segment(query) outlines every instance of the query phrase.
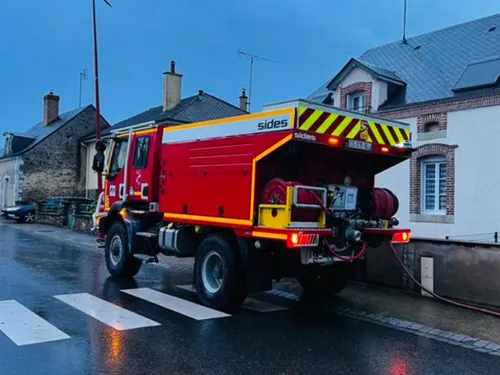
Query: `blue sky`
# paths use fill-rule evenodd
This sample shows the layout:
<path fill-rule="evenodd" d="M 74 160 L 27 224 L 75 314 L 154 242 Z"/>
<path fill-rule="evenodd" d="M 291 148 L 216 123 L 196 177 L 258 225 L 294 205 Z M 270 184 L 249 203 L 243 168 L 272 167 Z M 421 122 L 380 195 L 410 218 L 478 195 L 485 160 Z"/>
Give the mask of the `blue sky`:
<path fill-rule="evenodd" d="M 201 89 L 237 105 L 241 88 L 248 88 L 249 62 L 235 52 L 241 47 L 248 52 L 272 59 L 277 63 L 259 61 L 254 66 L 252 111 L 260 110 L 264 103 L 306 96 L 335 74 L 350 57 L 361 55 L 367 48 L 401 39 L 403 0 L 367 0 L 347 1 L 319 0 L 182 0 L 111 0 L 114 8 L 108 8 L 102 0 L 98 0 L 101 96 L 102 113 L 112 124 L 162 102 L 162 72 L 169 69 L 170 60 L 176 60 L 178 72 L 184 74 L 182 92 L 183 97 L 195 94 Z M 83 88 L 83 104 L 94 103 L 91 0 L 30 0 L 26 1 L 2 1 L 0 8 L 0 134 L 6 131 L 23 131 L 42 119 L 42 96 L 51 89 L 61 96 L 60 111 L 67 111 L 79 106 L 79 71 L 85 67 L 89 73 Z M 462 0 L 408 0 L 408 36 L 416 35 L 458 23 L 500 12 L 499 0 L 477 0 L 473 2 Z"/>

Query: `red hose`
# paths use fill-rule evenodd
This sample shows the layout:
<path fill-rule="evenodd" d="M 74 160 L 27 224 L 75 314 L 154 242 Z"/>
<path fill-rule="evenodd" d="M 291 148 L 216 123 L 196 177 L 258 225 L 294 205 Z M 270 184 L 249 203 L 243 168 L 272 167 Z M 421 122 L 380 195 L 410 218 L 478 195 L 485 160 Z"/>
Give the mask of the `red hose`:
<path fill-rule="evenodd" d="M 500 313 L 495 311 L 466 304 L 454 301 L 440 296 L 426 288 L 420 283 L 414 277 L 405 266 L 398 254 L 393 244 L 389 241 L 387 241 L 388 244 L 396 258 L 398 262 L 405 272 L 413 281 L 416 284 L 422 289 L 439 300 L 456 306 L 470 310 L 484 313 L 495 317 L 500 318 Z"/>

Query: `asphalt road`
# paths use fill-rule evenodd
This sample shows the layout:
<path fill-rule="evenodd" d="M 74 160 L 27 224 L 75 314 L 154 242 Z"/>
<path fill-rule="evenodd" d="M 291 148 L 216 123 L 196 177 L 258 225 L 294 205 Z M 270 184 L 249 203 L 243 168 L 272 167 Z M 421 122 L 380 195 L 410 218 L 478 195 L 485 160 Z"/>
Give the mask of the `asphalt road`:
<path fill-rule="evenodd" d="M 386 375 L 433 374 L 499 374 L 497 357 L 398 330 L 342 316 L 317 308 L 269 295 L 255 295 L 238 313 L 225 315 L 198 305 L 195 294 L 181 287 L 191 282 L 190 272 L 154 266 L 145 266 L 134 280 L 116 280 L 108 277 L 102 255 L 0 225 L 0 374 L 251 374 L 382 374 Z"/>

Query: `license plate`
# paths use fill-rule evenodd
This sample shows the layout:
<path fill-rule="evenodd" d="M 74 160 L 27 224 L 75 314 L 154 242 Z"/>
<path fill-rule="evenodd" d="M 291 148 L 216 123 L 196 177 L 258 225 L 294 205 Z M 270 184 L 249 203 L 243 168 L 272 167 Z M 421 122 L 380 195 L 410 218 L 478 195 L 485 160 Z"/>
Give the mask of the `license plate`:
<path fill-rule="evenodd" d="M 371 151 L 372 147 L 372 144 L 370 143 L 360 141 L 356 140 L 348 140 L 347 145 L 348 147 L 361 150 L 370 151 Z"/>

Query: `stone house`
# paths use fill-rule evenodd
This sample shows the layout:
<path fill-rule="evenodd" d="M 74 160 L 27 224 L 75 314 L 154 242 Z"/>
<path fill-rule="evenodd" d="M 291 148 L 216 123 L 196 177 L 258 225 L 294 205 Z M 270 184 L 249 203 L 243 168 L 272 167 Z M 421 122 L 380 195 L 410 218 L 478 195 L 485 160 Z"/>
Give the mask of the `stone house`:
<path fill-rule="evenodd" d="M 0 150 L 0 208 L 11 205 L 18 201 L 38 202 L 52 196 L 83 196 L 85 188 L 85 175 L 80 160 L 81 149 L 80 138 L 96 128 L 96 109 L 91 105 L 59 114 L 59 106 L 60 98 L 51 91 L 43 97 L 43 113 L 42 120 L 24 132 L 19 133 L 7 132 L 3 134 L 4 141 L 3 146 Z M 110 126 L 102 116 L 102 128 Z"/>
<path fill-rule="evenodd" d="M 170 71 L 163 73 L 163 93 L 162 104 L 151 108 L 123 120 L 104 130 L 100 136 L 107 141 L 108 145 L 104 154 L 107 161 L 112 131 L 122 129 L 139 124 L 147 123 L 175 125 L 204 121 L 247 114 L 247 97 L 244 89 L 239 99 L 239 106 L 234 105 L 215 96 L 199 90 L 198 94 L 182 98 L 182 75 L 175 72 L 175 62 L 171 61 Z M 96 136 L 95 131 L 82 138 L 82 143 L 84 152 L 83 161 L 85 165 L 85 193 L 88 198 L 95 199 L 97 190 L 97 174 L 92 168 L 93 159 L 95 154 Z"/>
<path fill-rule="evenodd" d="M 378 175 L 375 184 L 391 189 L 400 198 L 399 217 L 402 227 L 410 227 L 417 237 L 492 240 L 495 232 L 500 230 L 500 210 L 492 193 L 500 189 L 500 175 L 491 167 L 500 157 L 500 151 L 495 135 L 500 129 L 500 13 L 370 49 L 357 58 L 352 58 L 332 77 L 309 96 L 309 100 L 356 111 L 369 112 L 378 117 L 396 119 L 411 125 L 413 147 L 417 149 L 411 159 Z"/>

